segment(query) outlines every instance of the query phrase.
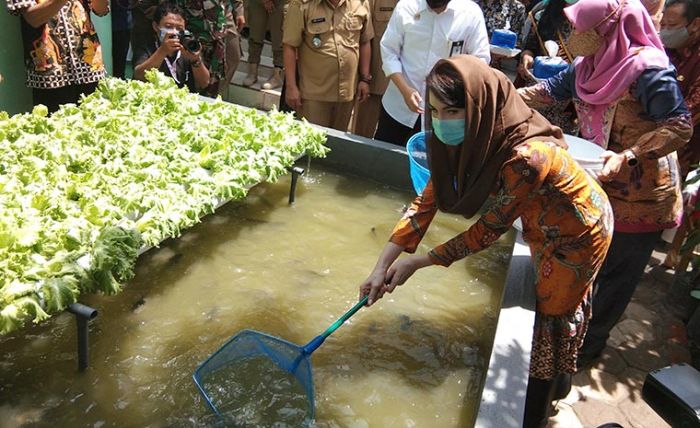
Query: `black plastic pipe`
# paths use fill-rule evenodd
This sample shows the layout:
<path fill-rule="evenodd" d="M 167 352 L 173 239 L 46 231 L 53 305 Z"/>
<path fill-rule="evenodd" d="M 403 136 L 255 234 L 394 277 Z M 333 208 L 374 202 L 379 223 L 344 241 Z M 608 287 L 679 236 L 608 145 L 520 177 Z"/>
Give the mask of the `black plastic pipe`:
<path fill-rule="evenodd" d="M 291 168 L 292 176 L 289 197 L 289 204 L 294 203 L 295 199 L 295 194 L 298 178 L 299 176 L 304 174 L 305 170 L 300 167 L 295 166 Z"/>
<path fill-rule="evenodd" d="M 98 311 L 95 309 L 79 303 L 73 303 L 67 309 L 67 311 L 75 315 L 77 324 L 78 356 L 78 370 L 81 372 L 85 370 L 88 366 L 88 345 L 89 343 L 88 338 L 89 334 L 88 325 L 89 321 L 97 317 Z"/>

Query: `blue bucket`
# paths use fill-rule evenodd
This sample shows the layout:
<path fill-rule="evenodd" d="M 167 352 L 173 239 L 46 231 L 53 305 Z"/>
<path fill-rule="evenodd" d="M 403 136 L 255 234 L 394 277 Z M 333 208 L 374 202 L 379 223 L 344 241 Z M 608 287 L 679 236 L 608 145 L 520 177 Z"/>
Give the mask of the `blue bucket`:
<path fill-rule="evenodd" d="M 409 160 L 410 174 L 415 192 L 419 195 L 422 193 L 430 177 L 430 172 L 428 168 L 425 136 L 426 136 L 425 132 L 419 132 L 411 137 L 407 143 L 407 149 Z"/>

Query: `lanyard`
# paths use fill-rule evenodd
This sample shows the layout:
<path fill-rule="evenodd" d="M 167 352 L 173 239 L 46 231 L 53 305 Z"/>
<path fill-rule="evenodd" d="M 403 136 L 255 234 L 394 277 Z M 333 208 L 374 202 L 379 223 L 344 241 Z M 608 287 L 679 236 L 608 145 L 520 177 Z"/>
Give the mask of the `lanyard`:
<path fill-rule="evenodd" d="M 180 59 L 181 53 L 182 52 L 178 51 L 176 56 L 172 63 L 166 55 L 165 59 L 166 65 L 173 79 L 179 84 L 182 83 L 178 80 L 176 64 L 179 59 Z"/>

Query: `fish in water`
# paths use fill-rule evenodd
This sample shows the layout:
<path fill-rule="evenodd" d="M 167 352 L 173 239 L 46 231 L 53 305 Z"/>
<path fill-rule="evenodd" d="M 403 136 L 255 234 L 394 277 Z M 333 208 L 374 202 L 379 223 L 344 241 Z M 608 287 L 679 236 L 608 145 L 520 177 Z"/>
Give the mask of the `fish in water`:
<path fill-rule="evenodd" d="M 237 427 L 301 427 L 310 425 L 313 412 L 304 387 L 295 376 L 281 368 L 266 356 L 254 356 L 232 361 L 203 378 L 203 386 L 210 400 L 227 422 Z"/>

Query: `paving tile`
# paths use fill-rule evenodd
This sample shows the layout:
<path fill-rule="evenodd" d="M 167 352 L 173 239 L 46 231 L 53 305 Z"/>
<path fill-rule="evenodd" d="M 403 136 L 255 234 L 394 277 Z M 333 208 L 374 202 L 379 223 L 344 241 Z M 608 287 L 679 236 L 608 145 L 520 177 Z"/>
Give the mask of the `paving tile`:
<path fill-rule="evenodd" d="M 659 336 L 662 340 L 666 340 L 670 342 L 683 345 L 687 347 L 688 341 L 686 326 L 679 318 L 671 317 L 660 322 L 658 328 Z"/>
<path fill-rule="evenodd" d="M 616 422 L 626 427 L 630 426 L 624 413 L 613 404 L 609 404 L 603 401 L 592 399 L 579 401 L 573 405 L 573 409 L 584 427 L 597 427 L 605 423 Z"/>
<path fill-rule="evenodd" d="M 584 428 L 581 422 L 573 409 L 570 405 L 560 402 L 557 405 L 557 413 L 555 416 L 551 417 L 548 423 L 547 428 Z"/>
<path fill-rule="evenodd" d="M 591 381 L 589 385 L 580 387 L 579 390 L 586 400 L 600 400 L 612 404 L 617 403 L 627 398 L 633 392 L 631 387 L 620 381 L 620 379 L 616 376 L 598 369 L 591 368 L 589 374 Z"/>
<path fill-rule="evenodd" d="M 626 428 L 664 428 L 670 426 L 646 403 L 641 396 L 641 392 L 638 392 L 629 398 L 619 403 L 618 408 L 622 412 L 629 423 L 629 425 L 625 425 Z"/>
<path fill-rule="evenodd" d="M 618 349 L 618 351 L 628 365 L 646 372 L 666 366 L 664 359 L 660 353 L 659 345 L 654 343 L 645 343 L 638 346 L 625 346 Z"/>
<path fill-rule="evenodd" d="M 617 350 L 607 345 L 600 357 L 591 367 L 612 374 L 617 375 L 624 371 L 627 368 L 627 364 L 617 351 Z"/>
<path fill-rule="evenodd" d="M 627 338 L 624 343 L 638 345 L 642 343 L 653 341 L 656 338 L 652 327 L 634 319 L 625 319 L 617 324 L 616 328 Z"/>
<path fill-rule="evenodd" d="M 658 301 L 662 297 L 658 291 L 652 287 L 646 287 L 638 286 L 632 298 L 632 302 L 645 302 L 642 304 L 649 304 L 646 302 L 651 302 Z"/>
<path fill-rule="evenodd" d="M 606 344 L 610 347 L 617 348 L 627 341 L 627 337 L 618 327 L 619 323 L 610 331 L 610 335 Z"/>
<path fill-rule="evenodd" d="M 646 377 L 648 373 L 632 367 L 627 367 L 622 373 L 618 375 L 618 379 L 629 387 L 632 392 L 631 397 L 641 391 Z"/>
<path fill-rule="evenodd" d="M 686 363 L 691 364 L 692 362 L 692 358 L 691 353 L 687 346 L 682 345 L 675 343 L 668 343 L 664 345 L 664 355 L 666 360 L 669 365 L 672 364 Z"/>
<path fill-rule="evenodd" d="M 645 326 L 649 327 L 655 325 L 659 321 L 660 317 L 654 311 L 649 309 L 648 304 L 644 304 L 637 302 L 630 302 L 627 307 L 624 313 L 625 314 L 625 318 L 635 320 L 641 322 Z"/>

